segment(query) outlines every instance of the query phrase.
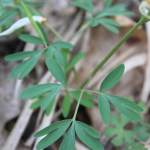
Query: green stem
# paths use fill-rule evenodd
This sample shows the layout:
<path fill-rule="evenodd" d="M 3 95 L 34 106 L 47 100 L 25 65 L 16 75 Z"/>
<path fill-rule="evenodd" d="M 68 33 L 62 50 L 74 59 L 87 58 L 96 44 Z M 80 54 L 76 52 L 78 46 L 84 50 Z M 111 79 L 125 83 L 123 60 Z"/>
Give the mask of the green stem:
<path fill-rule="evenodd" d="M 81 100 L 83 93 L 85 90 L 89 82 L 88 81 L 81 91 L 79 99 L 77 104 L 73 118 L 73 122 L 75 122 L 77 113 L 78 111 Z"/>
<path fill-rule="evenodd" d="M 31 14 L 26 6 L 22 0 L 19 0 L 21 6 L 29 19 L 34 28 L 42 39 L 46 47 L 46 42 L 42 33 L 35 21 L 33 19 Z"/>
<path fill-rule="evenodd" d="M 45 25 L 58 37 L 61 41 L 65 41 L 64 40 L 60 34 L 52 27 L 46 22 Z"/>
<path fill-rule="evenodd" d="M 82 85 L 81 88 L 83 88 L 87 83 L 88 82 L 93 78 L 98 71 L 109 59 L 118 49 L 128 38 L 137 28 L 145 22 L 146 18 L 144 17 L 141 19 L 140 20 L 126 35 L 119 41 L 119 42 L 111 51 L 101 62 L 94 70 L 90 75 L 85 81 Z"/>

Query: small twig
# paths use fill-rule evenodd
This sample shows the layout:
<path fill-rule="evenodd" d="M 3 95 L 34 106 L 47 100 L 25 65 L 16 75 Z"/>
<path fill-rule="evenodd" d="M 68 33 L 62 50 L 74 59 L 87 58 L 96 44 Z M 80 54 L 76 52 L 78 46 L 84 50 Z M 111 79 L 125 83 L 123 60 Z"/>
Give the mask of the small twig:
<path fill-rule="evenodd" d="M 147 51 L 148 49 L 147 60 L 147 64 L 146 68 L 145 79 L 143 88 L 141 96 L 141 100 L 144 100 L 142 101 L 147 102 L 148 101 L 148 97 L 150 92 L 150 27 L 149 29 L 150 25 L 150 22 L 147 22 L 146 25 L 147 34 L 148 38 L 148 44 Z"/>

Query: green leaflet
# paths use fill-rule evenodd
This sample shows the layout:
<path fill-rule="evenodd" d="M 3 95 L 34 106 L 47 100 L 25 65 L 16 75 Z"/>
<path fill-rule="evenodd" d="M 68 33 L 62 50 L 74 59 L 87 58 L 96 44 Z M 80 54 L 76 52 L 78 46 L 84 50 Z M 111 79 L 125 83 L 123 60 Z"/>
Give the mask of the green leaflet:
<path fill-rule="evenodd" d="M 83 1 L 87 4 L 89 11 L 89 13 L 90 11 L 92 15 L 93 13 L 93 8 L 94 10 L 92 2 L 89 0 L 85 0 Z"/>
<path fill-rule="evenodd" d="M 112 4 L 112 0 L 105 0 L 104 7 L 104 9 L 106 9 Z"/>
<path fill-rule="evenodd" d="M 81 0 L 77 0 L 70 3 L 73 5 L 79 7 L 88 11 L 92 14 L 93 14 L 93 5 L 90 0 L 86 0 L 80 1 Z"/>
<path fill-rule="evenodd" d="M 19 97 L 22 99 L 25 99 L 34 97 L 45 93 L 56 88 L 58 88 L 62 86 L 62 85 L 54 83 L 48 83 L 46 84 L 34 85 L 30 87 L 29 87 L 22 91 Z"/>
<path fill-rule="evenodd" d="M 66 77 L 62 69 L 56 61 L 48 57 L 46 60 L 46 64 L 49 70 L 54 77 L 55 78 L 60 82 L 64 84 L 66 84 Z"/>
<path fill-rule="evenodd" d="M 105 77 L 100 86 L 100 91 L 103 92 L 108 90 L 112 88 L 112 87 L 118 83 L 124 72 L 124 68 L 125 68 L 123 64 L 120 65 L 113 70 Z"/>
<path fill-rule="evenodd" d="M 97 19 L 93 18 L 91 20 L 91 26 L 94 27 L 98 26 L 99 22 Z"/>
<path fill-rule="evenodd" d="M 68 49 L 75 47 L 71 44 L 66 42 L 60 41 L 56 41 L 58 42 L 54 42 L 52 45 L 56 47 Z"/>
<path fill-rule="evenodd" d="M 110 110 L 110 106 L 108 100 L 102 95 L 104 94 L 99 94 L 98 99 L 98 103 L 99 109 L 102 119 L 105 124 L 108 124 L 111 114 Z"/>
<path fill-rule="evenodd" d="M 62 142 L 60 146 L 59 150 L 75 150 L 75 128 L 74 123 L 73 123 L 69 130 L 65 136 L 65 137 Z"/>
<path fill-rule="evenodd" d="M 107 99 L 112 101 L 113 103 L 113 101 L 119 104 L 119 103 L 129 108 L 135 110 L 133 111 L 141 112 L 144 110 L 139 106 L 133 102 L 125 98 L 120 97 L 115 95 L 107 94 L 103 94 Z"/>
<path fill-rule="evenodd" d="M 39 7 L 44 5 L 46 3 L 44 2 L 35 2 L 25 1 L 25 4 L 29 5 L 33 7 Z"/>
<path fill-rule="evenodd" d="M 63 120 L 52 124 L 41 130 L 37 132 L 34 136 L 35 137 L 40 137 L 45 135 L 63 126 L 68 123 L 71 123 L 71 119 L 66 119 L 68 120 Z"/>
<path fill-rule="evenodd" d="M 115 146 L 119 146 L 123 145 L 123 141 L 125 141 L 125 143 L 131 143 L 133 140 L 134 138 L 135 140 L 136 136 L 135 132 L 134 132 L 130 130 L 126 130 L 124 129 L 125 125 L 127 125 L 130 121 L 129 119 L 122 114 L 119 116 L 120 115 L 116 115 L 112 116 L 109 123 L 112 125 L 113 125 L 113 127 L 111 126 L 106 127 L 105 129 L 105 133 L 108 138 L 112 138 L 113 137 L 112 141 L 111 139 L 111 144 L 112 142 Z"/>
<path fill-rule="evenodd" d="M 127 7 L 125 6 L 127 5 L 123 4 L 119 3 L 121 4 L 117 4 L 108 9 L 107 11 L 111 12 L 120 10 L 121 9 L 125 9 Z"/>
<path fill-rule="evenodd" d="M 31 35 L 25 34 L 23 34 L 19 36 L 19 40 L 20 39 L 25 42 L 35 44 L 44 44 L 44 42 L 42 41 L 43 40 L 38 37 Z"/>
<path fill-rule="evenodd" d="M 69 122 L 65 124 L 61 127 L 51 133 L 44 138 L 37 144 L 36 148 L 39 149 L 43 149 L 51 145 L 52 144 L 62 136 L 69 126 L 70 124 L 70 122 Z"/>
<path fill-rule="evenodd" d="M 97 18 L 109 16 L 123 15 L 133 15 L 133 13 L 129 11 L 117 11 L 111 12 L 107 11 L 109 12 L 103 12 L 99 15 L 95 18 Z"/>
<path fill-rule="evenodd" d="M 86 107 L 92 108 L 93 106 L 94 108 L 94 104 L 90 101 L 87 100 L 83 98 L 81 98 L 80 104 Z M 72 91 L 71 93 L 76 101 L 80 100 L 79 99 L 80 93 L 78 95 L 77 91 Z M 81 92 L 81 91 L 80 90 L 80 92 Z"/>
<path fill-rule="evenodd" d="M 149 149 L 145 148 L 144 147 L 142 144 L 135 142 L 131 143 L 126 144 L 125 150 L 147 150 Z"/>
<path fill-rule="evenodd" d="M 66 118 L 68 115 L 70 110 L 71 102 L 71 98 L 70 93 L 67 93 L 63 100 L 62 111 L 64 117 Z"/>
<path fill-rule="evenodd" d="M 27 7 L 30 12 L 32 16 L 36 16 L 34 15 L 38 16 L 42 16 L 43 18 L 43 15 L 37 10 L 29 5 L 27 5 Z"/>
<path fill-rule="evenodd" d="M 131 101 L 127 99 L 113 95 L 109 94 L 103 94 L 116 108 L 126 116 L 132 120 L 136 122 L 140 122 L 141 121 L 141 117 L 134 111 L 140 112 L 143 111 L 141 107 L 138 106 L 138 105 Z"/>
<path fill-rule="evenodd" d="M 119 32 L 119 30 L 113 26 L 104 22 L 100 22 L 100 24 L 101 24 L 107 29 L 114 33 L 118 34 Z"/>
<path fill-rule="evenodd" d="M 75 130 L 77 134 L 77 135 L 82 142 L 90 148 L 96 150 L 104 150 L 104 149 L 100 142 L 91 136 L 82 129 L 76 124 L 75 125 Z"/>
<path fill-rule="evenodd" d="M 67 49 L 61 49 L 61 51 L 63 58 L 64 66 L 63 64 L 64 70 L 65 74 L 66 73 L 67 63 L 68 59 L 68 55 L 69 53 Z"/>
<path fill-rule="evenodd" d="M 140 101 L 139 103 L 138 101 L 138 105 L 143 109 L 143 112 L 140 113 L 143 115 L 145 114 L 147 110 L 146 103 L 144 101 Z"/>
<path fill-rule="evenodd" d="M 49 93 L 45 98 L 42 104 L 41 109 L 43 111 L 46 109 L 56 96 L 60 91 L 62 89 L 63 85 L 61 85 L 57 88 L 56 88 Z"/>
<path fill-rule="evenodd" d="M 45 98 L 44 96 L 43 98 L 41 98 L 37 100 L 31 104 L 30 109 L 35 109 L 41 106 L 42 103 Z"/>
<path fill-rule="evenodd" d="M 83 92 L 82 97 L 86 99 L 93 100 L 95 99 L 95 96 L 92 95 L 85 92 Z M 71 91 L 71 92 L 77 100 L 78 99 L 79 99 L 81 91 Z"/>
<path fill-rule="evenodd" d="M 5 59 L 5 60 L 10 61 L 19 61 L 32 56 L 36 54 L 37 53 L 39 52 L 37 51 L 28 51 L 24 52 L 20 52 L 6 56 Z"/>
<path fill-rule="evenodd" d="M 20 64 L 12 71 L 10 76 L 12 77 L 10 78 L 14 78 L 18 76 L 19 74 L 19 79 L 23 79 L 34 67 L 42 54 L 44 50 L 40 50 L 40 51 L 30 58 L 26 60 Z"/>
<path fill-rule="evenodd" d="M 55 100 L 55 98 L 49 105 L 46 109 L 45 113 L 46 113 L 47 116 L 49 116 L 52 110 Z"/>
<path fill-rule="evenodd" d="M 77 54 L 72 60 L 69 64 L 67 68 L 66 73 L 72 69 L 78 61 L 84 57 L 86 53 L 82 52 L 82 53 Z"/>
<path fill-rule="evenodd" d="M 13 19 L 15 15 L 16 16 L 18 14 L 18 10 L 15 9 L 14 11 L 7 11 L 10 13 L 6 13 L 7 15 L 4 14 L 4 16 L 0 17 L 0 27 L 8 22 L 8 21 Z M 7 17 L 4 17 L 5 16 Z"/>
<path fill-rule="evenodd" d="M 0 0 L 0 16 L 1 16 L 3 9 L 3 0 Z"/>
<path fill-rule="evenodd" d="M 106 23 L 111 24 L 109 25 L 119 26 L 117 27 L 121 26 L 118 22 L 112 19 L 108 18 L 101 18 L 100 20 L 99 18 L 99 23 L 103 22 Z"/>
<path fill-rule="evenodd" d="M 0 17 L 0 21 L 1 21 L 8 17 L 12 14 L 16 12 L 18 12 L 18 10 L 16 9 L 10 9 L 12 10 L 8 10 L 4 12 L 3 13 Z"/>
<path fill-rule="evenodd" d="M 46 42 L 46 44 L 49 44 L 49 40 L 45 31 L 42 25 L 38 22 L 36 22 L 38 26 L 41 31 Z"/>
<path fill-rule="evenodd" d="M 101 136 L 96 130 L 84 123 L 77 121 L 74 123 L 76 124 L 82 129 L 86 131 L 84 132 L 86 132 L 91 136 L 95 138 L 101 138 Z"/>
<path fill-rule="evenodd" d="M 55 57 L 55 59 L 60 66 L 63 66 L 64 64 L 64 62 L 62 54 L 57 48 L 53 46 L 49 46 L 47 52 L 46 53 L 46 57 L 54 58 L 53 57 L 53 53 Z"/>
<path fill-rule="evenodd" d="M 144 125 L 141 125 L 139 124 L 134 127 L 134 131 L 136 132 L 137 136 L 140 141 L 146 142 L 150 134 L 150 128 Z"/>
<path fill-rule="evenodd" d="M 12 25 L 10 24 L 13 24 L 13 21 L 15 17 L 17 14 L 14 13 L 11 17 L 6 23 L 6 28 L 8 28 Z"/>

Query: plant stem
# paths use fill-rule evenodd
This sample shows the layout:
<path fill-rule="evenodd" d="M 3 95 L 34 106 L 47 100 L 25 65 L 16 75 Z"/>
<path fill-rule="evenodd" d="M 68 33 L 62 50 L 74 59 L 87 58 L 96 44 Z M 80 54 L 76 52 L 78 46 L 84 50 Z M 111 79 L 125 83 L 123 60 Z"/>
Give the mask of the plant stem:
<path fill-rule="evenodd" d="M 78 111 L 81 100 L 83 93 L 85 90 L 89 82 L 88 81 L 81 91 L 79 99 L 77 104 L 73 118 L 73 122 L 75 122 L 77 113 Z"/>
<path fill-rule="evenodd" d="M 81 90 L 87 83 L 88 82 L 95 76 L 95 75 L 98 71 L 109 59 L 118 49 L 128 38 L 137 28 L 145 22 L 146 18 L 147 17 L 142 17 L 144 18 L 141 18 L 139 22 L 124 36 L 119 42 L 111 51 L 101 62 L 94 70 L 90 75 L 84 82 L 81 87 Z"/>
<path fill-rule="evenodd" d="M 26 6 L 22 0 L 19 0 L 21 6 L 29 19 L 34 28 L 42 39 L 46 47 L 46 42 L 42 33 L 35 21 L 33 19 L 31 14 Z"/>
<path fill-rule="evenodd" d="M 60 34 L 51 26 L 46 22 L 45 25 L 58 37 L 61 41 L 65 41 L 64 40 Z"/>

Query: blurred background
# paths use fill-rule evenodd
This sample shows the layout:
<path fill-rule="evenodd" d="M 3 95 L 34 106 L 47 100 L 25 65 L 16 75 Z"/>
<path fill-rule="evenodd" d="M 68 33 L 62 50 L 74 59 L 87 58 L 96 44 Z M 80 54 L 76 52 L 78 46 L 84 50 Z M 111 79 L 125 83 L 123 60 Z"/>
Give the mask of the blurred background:
<path fill-rule="evenodd" d="M 7 55 L 23 51 L 39 49 L 43 49 L 42 45 L 36 45 L 22 42 L 18 37 L 21 33 L 26 33 L 38 36 L 32 25 L 28 25 L 17 31 L 17 32 L 5 37 L 0 37 L 0 149 L 5 150 L 34 150 L 37 142 L 33 135 L 39 128 L 43 128 L 52 123 L 64 119 L 61 112 L 62 102 L 64 95 L 63 91 L 59 96 L 57 104 L 50 116 L 46 116 L 41 112 L 39 108 L 34 110 L 30 110 L 31 101 L 18 99 L 20 92 L 27 87 L 39 83 L 44 76 L 44 82 L 48 82 L 47 75 L 47 68 L 45 64 L 45 56 L 41 57 L 36 66 L 23 80 L 11 79 L 10 76 L 12 69 L 16 67 L 20 62 L 8 62 L 3 58 Z M 137 103 L 141 103 L 145 110 L 144 114 L 142 114 L 142 119 L 148 123 L 150 123 L 150 110 L 149 112 L 150 104 L 149 98 L 150 86 L 150 24 L 144 25 L 138 28 L 119 49 L 113 56 L 102 68 L 91 81 L 87 89 L 95 90 L 99 91 L 99 86 L 103 78 L 113 69 L 119 64 L 124 63 L 125 65 L 125 73 L 117 85 L 107 92 L 108 93 L 124 97 L 127 97 Z M 79 86 L 83 82 L 99 63 L 112 49 L 127 32 L 134 26 L 141 16 L 139 10 L 140 0 L 114 0 L 112 4 L 122 3 L 126 4 L 128 10 L 134 12 L 134 15 L 129 17 L 123 16 L 115 16 L 114 19 L 122 25 L 118 29 L 120 34 L 115 34 L 109 31 L 100 25 L 93 28 L 89 27 L 75 42 L 75 46 L 72 52 L 73 56 L 80 52 L 86 52 L 86 56 L 82 60 L 77 63 L 76 68 L 79 79 Z M 66 41 L 70 40 L 79 28 L 82 23 L 88 15 L 86 12 L 74 6 L 70 5 L 71 0 L 44 0 L 45 4 L 37 9 L 47 18 L 47 22 L 59 32 Z M 102 134 L 101 142 L 104 146 L 106 150 L 124 150 L 126 145 L 117 146 L 111 143 L 111 139 L 107 137 L 104 133 L 106 126 L 103 122 L 99 113 L 97 98 L 95 94 L 96 98 L 94 102 L 95 107 L 91 108 L 86 108 L 81 106 L 77 115 L 77 120 L 79 120 L 90 125 L 100 133 Z M 102 10 L 104 2 L 104 0 L 95 0 L 93 2 L 95 10 Z M 49 38 L 50 43 L 58 40 L 50 30 L 44 26 L 44 28 Z M 58 150 L 60 144 L 63 138 L 60 138 L 60 139 L 45 150 Z M 76 150 L 89 150 L 86 146 L 77 139 L 76 142 Z M 68 84 L 74 86 L 75 86 L 74 77 L 71 71 L 67 77 Z M 143 145 L 150 150 L 150 140 L 149 135 Z M 129 122 L 123 129 L 131 129 L 133 125 Z M 113 106 L 111 106 L 112 114 L 113 116 L 116 112 Z M 68 118 L 72 116 L 73 111 L 71 111 Z M 38 0 L 33 0 L 33 2 L 38 2 Z M 17 16 L 15 20 L 19 19 Z"/>

